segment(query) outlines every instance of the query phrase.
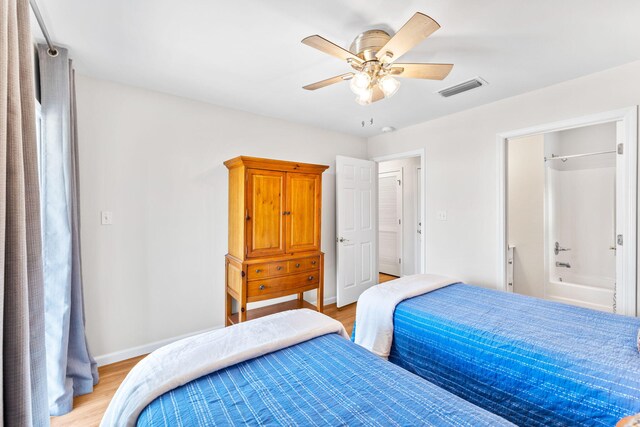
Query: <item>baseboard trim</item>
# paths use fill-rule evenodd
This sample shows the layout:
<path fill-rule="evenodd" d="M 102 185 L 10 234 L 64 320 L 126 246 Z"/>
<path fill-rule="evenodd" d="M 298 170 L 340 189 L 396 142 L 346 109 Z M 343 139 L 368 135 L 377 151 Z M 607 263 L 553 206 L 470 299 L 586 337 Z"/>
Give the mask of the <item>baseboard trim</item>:
<path fill-rule="evenodd" d="M 102 355 L 95 357 L 98 367 L 115 363 L 149 353 L 173 342 L 192 336 L 224 327 L 223 324 L 215 327 L 186 334 L 134 347 Z M 336 303 L 336 297 L 324 298 L 324 305 L 327 305 Z M 309 302 L 315 305 L 315 299 Z"/>
<path fill-rule="evenodd" d="M 179 340 L 192 336 L 218 329 L 225 327 L 221 325 L 215 327 L 161 340 L 146 344 L 118 351 L 95 357 L 98 366 L 102 366 L 111 364 L 149 353 L 158 349 L 159 348 Z"/>
<path fill-rule="evenodd" d="M 328 298 L 325 298 L 324 301 L 324 306 L 336 303 L 336 297 L 332 297 Z M 313 305 L 315 305 L 317 301 L 316 297 L 315 299 L 311 299 L 305 300 L 309 303 Z"/>

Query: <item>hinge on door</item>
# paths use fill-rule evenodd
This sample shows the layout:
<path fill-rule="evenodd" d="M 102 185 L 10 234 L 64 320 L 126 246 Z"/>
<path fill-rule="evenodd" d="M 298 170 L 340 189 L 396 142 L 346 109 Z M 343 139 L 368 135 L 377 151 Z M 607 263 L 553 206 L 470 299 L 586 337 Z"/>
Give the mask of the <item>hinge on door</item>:
<path fill-rule="evenodd" d="M 621 246 L 623 245 L 623 236 L 624 235 L 620 234 L 618 235 L 617 236 L 617 244 Z"/>
<path fill-rule="evenodd" d="M 400 265 L 401 263 L 401 259 L 400 257 L 398 262 L 399 262 Z"/>
<path fill-rule="evenodd" d="M 401 219 L 398 219 L 398 222 L 400 226 L 401 224 Z"/>
<path fill-rule="evenodd" d="M 397 180 L 399 186 L 401 186 L 401 180 Z"/>
<path fill-rule="evenodd" d="M 617 145 L 617 154 L 622 155 L 624 151 L 624 144 L 621 143 Z"/>

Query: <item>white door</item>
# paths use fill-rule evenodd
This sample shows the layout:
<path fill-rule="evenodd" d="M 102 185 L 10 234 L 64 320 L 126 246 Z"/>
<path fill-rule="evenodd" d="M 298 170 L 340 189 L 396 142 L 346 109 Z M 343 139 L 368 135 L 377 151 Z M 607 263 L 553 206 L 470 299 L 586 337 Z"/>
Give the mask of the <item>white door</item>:
<path fill-rule="evenodd" d="M 418 167 L 416 170 L 416 179 L 417 177 L 416 186 L 416 233 L 417 233 L 415 254 L 416 252 L 415 271 L 417 273 L 422 272 L 422 246 L 423 242 L 422 209 L 422 168 Z"/>
<path fill-rule="evenodd" d="M 378 240 L 380 245 L 379 250 L 379 272 L 400 277 L 401 275 L 402 241 L 402 170 L 396 170 L 379 174 L 378 187 L 378 227 Z"/>
<path fill-rule="evenodd" d="M 337 282 L 337 306 L 341 307 L 356 302 L 361 293 L 377 283 L 376 249 L 377 243 L 377 214 L 376 210 L 377 200 L 377 167 L 376 162 L 341 156 L 336 156 L 336 198 Z"/>

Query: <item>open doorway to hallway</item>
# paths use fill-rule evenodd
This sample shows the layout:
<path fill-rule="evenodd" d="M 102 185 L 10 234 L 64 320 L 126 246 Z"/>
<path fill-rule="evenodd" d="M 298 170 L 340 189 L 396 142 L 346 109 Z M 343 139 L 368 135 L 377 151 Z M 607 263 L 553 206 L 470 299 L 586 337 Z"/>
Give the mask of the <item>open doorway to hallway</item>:
<path fill-rule="evenodd" d="M 413 274 L 420 272 L 422 225 L 421 210 L 422 206 L 421 181 L 422 176 L 421 165 L 421 157 L 414 156 L 378 162 L 378 266 L 381 282 L 389 276 L 396 277 Z"/>

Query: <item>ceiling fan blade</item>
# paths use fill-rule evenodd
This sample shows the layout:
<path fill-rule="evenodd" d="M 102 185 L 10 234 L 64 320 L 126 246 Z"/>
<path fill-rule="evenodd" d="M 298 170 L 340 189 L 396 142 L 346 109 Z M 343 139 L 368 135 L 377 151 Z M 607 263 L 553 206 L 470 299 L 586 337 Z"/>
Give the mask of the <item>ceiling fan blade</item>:
<path fill-rule="evenodd" d="M 376 58 L 381 61 L 387 63 L 396 60 L 441 27 L 438 23 L 427 15 L 417 12 L 376 54 Z"/>
<path fill-rule="evenodd" d="M 423 79 L 443 80 L 450 72 L 453 67 L 453 64 L 434 64 L 412 63 L 393 63 L 390 69 L 391 73 L 397 77 Z"/>
<path fill-rule="evenodd" d="M 304 44 L 314 48 L 345 61 L 354 61 L 358 63 L 362 63 L 362 60 L 347 50 L 342 48 L 341 47 L 318 35 L 314 35 L 307 37 L 301 41 Z"/>
<path fill-rule="evenodd" d="M 371 101 L 371 103 L 377 102 L 385 97 L 383 92 L 376 84 L 372 89 L 373 91 Z"/>
<path fill-rule="evenodd" d="M 311 84 L 304 86 L 303 89 L 310 90 L 314 90 L 328 86 L 346 80 L 350 79 L 353 75 L 353 73 L 346 73 L 341 75 L 330 78 Z"/>

